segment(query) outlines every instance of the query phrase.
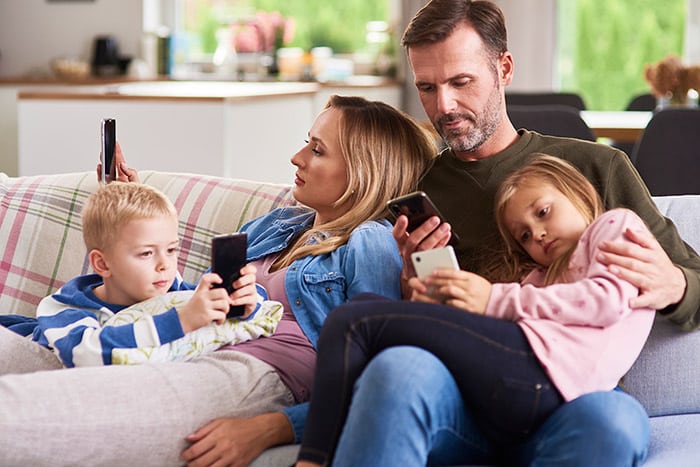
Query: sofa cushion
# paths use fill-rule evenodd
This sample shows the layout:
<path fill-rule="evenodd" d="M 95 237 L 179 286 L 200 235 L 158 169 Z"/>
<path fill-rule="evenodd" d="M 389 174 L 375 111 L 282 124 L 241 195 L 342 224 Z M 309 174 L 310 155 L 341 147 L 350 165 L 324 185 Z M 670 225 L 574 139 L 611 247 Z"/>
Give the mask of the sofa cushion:
<path fill-rule="evenodd" d="M 5 239 L 0 260 L 0 313 L 33 316 L 37 305 L 42 298 L 52 293 L 73 277 L 90 272 L 82 237 L 80 212 L 86 199 L 97 187 L 95 171 L 41 176 L 11 177 L 0 173 L 0 238 Z M 148 171 L 141 171 L 140 175 L 143 182 L 161 190 L 173 201 L 179 213 L 179 230 L 181 249 L 178 265 L 183 278 L 194 283 L 210 263 L 210 238 L 217 234 L 237 231 L 242 224 L 277 207 L 294 203 L 289 185 L 284 185 L 199 175 Z"/>
<path fill-rule="evenodd" d="M 643 467 L 695 467 L 700 464 L 697 449 L 697 441 L 700 437 L 700 414 L 692 414 L 688 415 L 652 417 L 650 420 L 651 436 L 647 460 Z"/>

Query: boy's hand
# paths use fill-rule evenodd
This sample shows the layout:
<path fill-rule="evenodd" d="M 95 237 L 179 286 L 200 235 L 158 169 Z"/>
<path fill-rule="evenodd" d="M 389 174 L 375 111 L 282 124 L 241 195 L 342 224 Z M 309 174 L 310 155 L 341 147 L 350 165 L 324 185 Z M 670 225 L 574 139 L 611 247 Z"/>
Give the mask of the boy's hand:
<path fill-rule="evenodd" d="M 221 283 L 221 279 L 217 274 L 209 273 L 202 276 L 196 289 L 192 297 L 187 303 L 177 310 L 183 330 L 186 333 L 200 328 L 207 325 L 212 322 L 223 323 L 229 310 L 229 298 L 224 288 L 212 288 L 212 285 Z"/>
<path fill-rule="evenodd" d="M 246 318 L 254 311 L 257 303 L 256 275 L 257 269 L 253 266 L 249 264 L 240 269 L 240 277 L 233 283 L 234 291 L 229 297 L 231 305 L 245 305 L 245 313 L 240 317 Z"/>

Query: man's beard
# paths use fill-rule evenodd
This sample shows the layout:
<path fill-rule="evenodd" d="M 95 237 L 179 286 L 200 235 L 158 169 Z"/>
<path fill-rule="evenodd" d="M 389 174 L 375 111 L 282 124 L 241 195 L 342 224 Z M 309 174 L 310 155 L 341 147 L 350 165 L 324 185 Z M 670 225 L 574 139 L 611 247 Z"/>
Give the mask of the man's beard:
<path fill-rule="evenodd" d="M 501 107 L 502 97 L 497 83 L 489 97 L 481 115 L 472 116 L 467 114 L 453 113 L 442 115 L 437 121 L 436 127 L 446 144 L 455 152 L 472 152 L 476 150 L 488 140 L 495 132 L 501 117 Z M 442 125 L 456 120 L 468 120 L 474 125 L 470 128 L 462 129 L 444 130 Z"/>

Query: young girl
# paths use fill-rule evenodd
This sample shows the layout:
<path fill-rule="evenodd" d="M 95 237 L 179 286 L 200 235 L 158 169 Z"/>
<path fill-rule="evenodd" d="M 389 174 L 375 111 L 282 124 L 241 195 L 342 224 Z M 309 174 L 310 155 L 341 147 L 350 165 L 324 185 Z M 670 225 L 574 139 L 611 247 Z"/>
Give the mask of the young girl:
<path fill-rule="evenodd" d="M 369 361 L 386 347 L 408 345 L 421 347 L 440 358 L 455 378 L 467 406 L 491 442 L 506 447 L 523 440 L 560 405 L 588 392 L 614 389 L 640 353 L 654 320 L 654 309 L 632 311 L 628 301 L 639 293 L 635 287 L 613 275 L 596 258 L 598 244 L 603 241 L 626 241 L 623 232 L 627 229 L 647 229 L 639 217 L 629 210 L 616 209 L 603 213 L 602 204 L 593 186 L 575 168 L 560 159 L 536 153 L 530 163 L 505 180 L 496 195 L 495 216 L 508 253 L 504 268 L 511 274 L 526 274 L 520 283 L 490 283 L 482 277 L 466 271 L 437 270 L 425 282 L 413 277 L 410 282 L 413 292 L 411 303 L 364 295 L 361 300 L 378 300 L 373 313 L 364 313 L 368 306 L 356 306 L 357 300 L 340 307 L 329 316 L 321 333 L 313 395 L 298 465 L 331 464 L 352 396 L 353 384 Z M 437 291 L 444 304 L 437 303 L 428 294 L 428 287 Z"/>

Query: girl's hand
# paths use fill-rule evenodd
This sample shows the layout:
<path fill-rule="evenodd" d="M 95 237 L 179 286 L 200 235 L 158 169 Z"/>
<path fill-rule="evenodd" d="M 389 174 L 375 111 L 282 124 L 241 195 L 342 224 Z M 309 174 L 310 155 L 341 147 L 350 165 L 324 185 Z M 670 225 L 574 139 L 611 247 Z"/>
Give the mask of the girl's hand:
<path fill-rule="evenodd" d="M 203 274 L 193 295 L 187 303 L 177 310 L 183 330 L 186 333 L 200 328 L 214 322 L 221 324 L 225 321 L 229 308 L 230 301 L 225 288 L 211 288 L 215 284 L 220 284 L 222 281 L 220 277 L 214 273 Z"/>
<path fill-rule="evenodd" d="M 229 297 L 231 305 L 245 305 L 245 311 L 242 317 L 245 318 L 249 316 L 255 309 L 258 296 L 256 286 L 256 268 L 252 265 L 249 264 L 240 269 L 240 277 L 233 283 L 234 291 Z"/>
<path fill-rule="evenodd" d="M 492 284 L 487 280 L 481 276 L 467 271 L 446 269 L 438 269 L 424 281 L 425 290 L 431 290 L 433 294 L 439 297 L 441 302 L 469 312 L 481 314 L 485 312 L 491 292 Z"/>

